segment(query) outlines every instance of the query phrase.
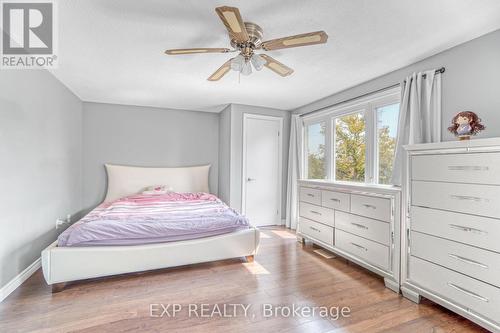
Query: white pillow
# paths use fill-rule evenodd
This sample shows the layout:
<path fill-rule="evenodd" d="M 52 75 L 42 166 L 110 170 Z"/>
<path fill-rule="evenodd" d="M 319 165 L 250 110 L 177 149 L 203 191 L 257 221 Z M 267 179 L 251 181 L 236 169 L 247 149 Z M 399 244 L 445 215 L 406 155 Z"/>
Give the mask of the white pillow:
<path fill-rule="evenodd" d="M 152 185 L 154 186 L 149 186 L 145 188 L 142 192 L 142 194 L 165 194 L 172 191 L 173 189 L 167 185 Z"/>

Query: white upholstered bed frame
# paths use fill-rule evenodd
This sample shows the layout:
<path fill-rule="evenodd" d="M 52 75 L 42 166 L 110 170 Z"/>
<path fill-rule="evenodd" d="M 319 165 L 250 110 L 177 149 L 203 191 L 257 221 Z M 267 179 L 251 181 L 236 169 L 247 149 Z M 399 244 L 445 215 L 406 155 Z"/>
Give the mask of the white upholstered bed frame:
<path fill-rule="evenodd" d="M 185 265 L 239 257 L 245 257 L 251 261 L 258 250 L 260 236 L 257 228 L 248 229 L 221 235 L 190 240 L 142 245 L 122 246 L 57 247 L 57 241 L 42 251 L 42 267 L 44 276 L 47 283 L 53 286 L 53 291 L 60 291 L 66 282 L 85 279 Z M 110 201 L 121 197 L 139 192 L 147 186 L 164 184 L 172 187 L 175 192 L 208 192 L 208 176 L 210 165 L 203 166 L 180 168 L 152 168 L 106 165 L 108 176 L 108 188 L 105 201 Z"/>

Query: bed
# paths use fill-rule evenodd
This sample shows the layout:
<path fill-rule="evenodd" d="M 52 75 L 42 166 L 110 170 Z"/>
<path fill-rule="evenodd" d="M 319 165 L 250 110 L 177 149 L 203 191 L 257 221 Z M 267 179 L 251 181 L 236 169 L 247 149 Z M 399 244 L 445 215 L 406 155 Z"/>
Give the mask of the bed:
<path fill-rule="evenodd" d="M 60 235 L 58 240 L 42 251 L 42 268 L 45 279 L 55 292 L 62 290 L 67 282 L 91 278 L 158 269 L 239 257 L 244 257 L 251 262 L 258 249 L 260 237 L 258 229 L 249 225 L 247 219 L 228 207 L 214 195 L 209 194 L 208 183 L 209 166 L 203 166 L 180 168 L 152 168 L 106 165 L 108 177 L 108 188 L 104 202 L 82 219 L 71 226 Z M 141 194 L 144 188 L 157 184 L 168 184 L 174 191 L 160 194 Z"/>

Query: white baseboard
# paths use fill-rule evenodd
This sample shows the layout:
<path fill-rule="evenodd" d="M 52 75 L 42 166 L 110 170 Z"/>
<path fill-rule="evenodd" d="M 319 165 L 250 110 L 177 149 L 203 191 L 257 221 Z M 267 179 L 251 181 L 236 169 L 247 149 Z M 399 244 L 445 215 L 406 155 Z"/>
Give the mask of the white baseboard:
<path fill-rule="evenodd" d="M 41 258 L 39 258 L 20 273 L 16 276 L 3 287 L 0 290 L 0 303 L 7 297 L 32 275 L 41 267 Z"/>

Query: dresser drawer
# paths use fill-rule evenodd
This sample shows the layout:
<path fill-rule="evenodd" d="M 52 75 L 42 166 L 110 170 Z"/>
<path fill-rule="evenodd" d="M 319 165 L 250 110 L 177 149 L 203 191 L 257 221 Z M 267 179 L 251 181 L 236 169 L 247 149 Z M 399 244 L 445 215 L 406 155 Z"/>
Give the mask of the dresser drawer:
<path fill-rule="evenodd" d="M 411 253 L 412 255 L 432 262 L 483 281 L 500 287 L 500 254 L 477 248 L 463 244 L 416 232 L 412 232 L 411 237 Z"/>
<path fill-rule="evenodd" d="M 391 212 L 392 208 L 390 199 L 361 195 L 356 195 L 352 194 L 351 197 L 351 212 L 355 214 L 365 216 L 376 219 L 389 222 L 391 221 Z"/>
<path fill-rule="evenodd" d="M 495 152 L 489 153 L 471 153 L 457 154 L 435 155 L 422 155 L 412 156 L 412 180 L 452 182 L 500 185 L 500 153 Z"/>
<path fill-rule="evenodd" d="M 299 215 L 302 217 L 334 227 L 334 210 L 327 208 L 318 206 L 303 202 L 299 202 Z"/>
<path fill-rule="evenodd" d="M 300 187 L 299 194 L 299 200 L 303 202 L 312 203 L 312 204 L 321 205 L 321 190 L 304 187 Z"/>
<path fill-rule="evenodd" d="M 500 220 L 495 219 L 464 214 L 413 206 L 411 209 L 411 229 L 417 231 L 475 246 L 489 250 L 500 252 Z M 336 224 L 339 220 L 336 216 Z"/>
<path fill-rule="evenodd" d="M 336 247 L 354 255 L 354 256 L 358 257 L 367 262 L 385 270 L 389 270 L 389 249 L 388 247 L 361 237 L 336 229 L 335 236 L 335 243 Z"/>
<path fill-rule="evenodd" d="M 333 247 L 334 233 L 334 228 L 312 221 L 305 218 L 299 218 L 299 231 L 303 234 L 328 245 Z"/>
<path fill-rule="evenodd" d="M 429 291 L 447 299 L 474 313 L 478 314 L 498 323 L 500 319 L 500 289 L 485 283 L 412 256 L 410 258 L 410 280 L 414 283 Z"/>
<path fill-rule="evenodd" d="M 350 195 L 346 193 L 337 192 L 333 191 L 327 191 L 323 190 L 321 194 L 322 202 L 322 206 L 338 210 L 349 211 L 350 203 Z"/>
<path fill-rule="evenodd" d="M 390 245 L 391 232 L 389 223 L 371 219 L 339 211 L 335 211 L 335 227 L 344 231 L 378 242 L 388 246 Z"/>
<path fill-rule="evenodd" d="M 412 205 L 441 209 L 458 212 L 498 218 L 500 217 L 500 186 L 448 183 L 447 183 L 412 181 Z"/>

